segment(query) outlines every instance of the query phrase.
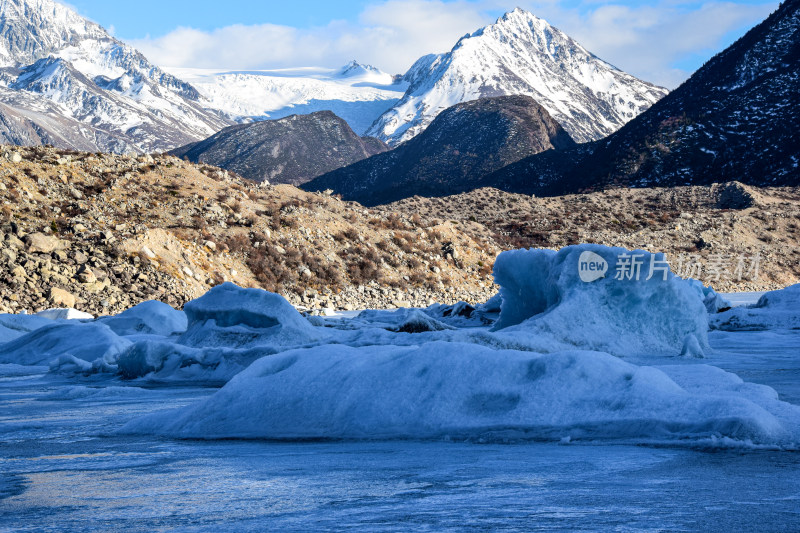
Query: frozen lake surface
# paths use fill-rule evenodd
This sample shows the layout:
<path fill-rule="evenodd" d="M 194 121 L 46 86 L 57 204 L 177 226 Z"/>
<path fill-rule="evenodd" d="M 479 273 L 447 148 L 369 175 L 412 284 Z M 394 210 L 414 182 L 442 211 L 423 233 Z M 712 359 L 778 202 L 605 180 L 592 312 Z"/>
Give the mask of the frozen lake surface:
<path fill-rule="evenodd" d="M 0 364 L 0 460 L 0 530 L 27 531 L 123 530 L 128 531 L 294 531 L 351 529 L 369 531 L 428 530 L 745 531 L 800 531 L 800 452 L 774 449 L 654 447 L 604 443 L 559 444 L 547 443 L 491 444 L 433 441 L 340 442 L 194 441 L 114 434 L 124 423 L 145 413 L 191 404 L 217 390 L 188 385 L 143 389 L 110 377 L 68 379 L 51 374 L 26 375 L 32 369 Z M 777 332 L 712 332 L 709 339 L 714 351 L 705 359 L 674 358 L 664 364 L 709 364 L 734 372 L 746 380 L 775 387 L 782 400 L 800 405 L 800 331 Z"/>

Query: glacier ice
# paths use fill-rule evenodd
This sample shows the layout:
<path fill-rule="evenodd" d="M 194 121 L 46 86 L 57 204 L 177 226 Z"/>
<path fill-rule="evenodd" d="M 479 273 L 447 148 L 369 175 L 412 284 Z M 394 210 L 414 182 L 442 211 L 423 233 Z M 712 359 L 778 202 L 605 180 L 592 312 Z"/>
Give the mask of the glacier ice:
<path fill-rule="evenodd" d="M 709 322 L 712 329 L 731 331 L 746 331 L 784 329 L 800 329 L 800 284 L 795 284 L 784 289 L 768 292 L 762 295 L 756 304 L 745 307 L 736 307 L 713 316 Z"/>
<path fill-rule="evenodd" d="M 33 315 L 28 315 L 0 314 L 0 345 L 1 345 L 24 335 L 34 330 L 47 325 L 51 325 L 52 321 L 44 317 Z"/>
<path fill-rule="evenodd" d="M 95 322 L 58 321 L 54 323 L 48 320 L 49 324 L 38 328 L 5 344 L 0 345 L 0 363 L 8 363 L 24 365 L 47 365 L 60 361 L 67 361 L 84 369 L 91 368 L 93 362 L 97 361 L 99 365 L 114 365 L 118 355 L 130 345 L 130 341 L 117 335 L 106 325 Z"/>
<path fill-rule="evenodd" d="M 148 394 L 113 389 L 121 377 L 139 385 L 189 382 L 224 387 L 201 403 L 131 421 L 123 431 L 195 438 L 344 439 L 418 438 L 495 439 L 614 439 L 637 442 L 690 442 L 719 439 L 780 446 L 797 444 L 800 433 L 800 407 L 781 401 L 771 387 L 743 382 L 738 376 L 698 361 L 715 362 L 708 345 L 709 322 L 718 329 L 797 328 L 799 285 L 769 293 L 753 306 L 716 313 L 725 301 L 695 280 L 683 280 L 670 273 L 660 254 L 583 244 L 559 250 L 516 250 L 499 255 L 494 269 L 500 293 L 485 304 L 432 305 L 425 309 L 367 310 L 353 317 L 304 317 L 280 295 L 224 283 L 178 310 L 159 302 L 145 302 L 118 315 L 90 320 L 47 319 L 40 316 L 0 315 L 0 372 L 9 378 L 51 371 L 64 379 L 84 379 L 93 384 L 63 391 L 64 400 L 123 401 L 127 394 Z M 624 270 L 634 255 L 642 265 L 639 279 Z M 581 270 L 587 260 L 593 263 L 593 270 Z M 650 277 L 649 265 L 659 266 Z"/>
<path fill-rule="evenodd" d="M 180 343 L 192 346 L 209 346 L 242 347 L 263 344 L 288 344 L 297 345 L 315 341 L 321 337 L 319 330 L 310 323 L 282 296 L 259 289 L 245 289 L 228 282 L 214 287 L 203 296 L 186 304 L 184 310 L 188 323 L 188 329 L 180 338 Z"/>
<path fill-rule="evenodd" d="M 148 334 L 164 336 L 169 336 L 176 333 L 182 333 L 186 331 L 188 323 L 185 313 L 174 309 L 170 306 L 159 301 L 146 301 L 122 312 L 118 315 L 107 317 L 102 317 L 97 321 L 105 324 L 118 335 L 125 335 Z"/>
<path fill-rule="evenodd" d="M 708 349 L 708 319 L 704 303 L 691 283 L 676 276 L 669 270 L 661 254 L 587 244 L 566 247 L 557 252 L 550 250 L 514 250 L 501 253 L 495 262 L 494 275 L 502 298 L 501 311 L 494 329 L 503 336 L 524 336 L 551 340 L 558 345 L 610 352 L 615 355 L 642 354 L 678 355 L 688 342 L 703 351 Z M 605 268 L 602 276 L 587 282 L 581 279 L 589 268 L 581 258 L 593 257 L 596 268 Z"/>
<path fill-rule="evenodd" d="M 148 380 L 163 382 L 198 381 L 203 382 L 224 383 L 258 359 L 267 355 L 278 353 L 276 349 L 266 346 L 241 349 L 210 346 L 201 348 L 189 346 L 167 340 L 150 339 L 137 341 L 120 354 L 116 361 L 117 371 L 123 378 L 132 379 L 146 376 Z"/>
<path fill-rule="evenodd" d="M 731 308 L 733 305 L 730 301 L 718 293 L 711 287 L 703 285 L 700 281 L 693 279 L 688 279 L 689 282 L 698 293 L 698 295 L 702 300 L 708 313 L 711 314 L 717 313 Z"/>
<path fill-rule="evenodd" d="M 290 351 L 258 360 L 214 395 L 196 405 L 135 419 L 121 430 L 126 433 L 153 433 L 183 438 L 348 439 L 425 438 L 487 439 L 625 439 L 661 441 L 725 437 L 756 442 L 782 442 L 795 438 L 800 407 L 782 403 L 759 387 L 748 391 L 739 379 L 718 369 L 699 365 L 683 367 L 684 388 L 658 368 L 634 365 L 600 352 L 570 351 L 547 354 L 491 349 L 464 343 L 436 342 L 410 347 L 377 346 L 357 348 L 333 345 Z"/>

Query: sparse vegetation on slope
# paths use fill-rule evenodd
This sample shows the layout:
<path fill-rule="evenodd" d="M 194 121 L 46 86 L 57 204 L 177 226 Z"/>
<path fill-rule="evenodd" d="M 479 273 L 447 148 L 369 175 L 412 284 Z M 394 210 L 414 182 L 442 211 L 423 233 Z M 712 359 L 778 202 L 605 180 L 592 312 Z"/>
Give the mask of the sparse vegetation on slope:
<path fill-rule="evenodd" d="M 78 308 L 96 313 L 116 311 L 152 297 L 179 306 L 225 280 L 282 293 L 296 304 L 314 308 L 387 307 L 405 305 L 427 305 L 430 301 L 482 300 L 492 295 L 491 279 L 483 265 L 490 264 L 498 250 L 490 240 L 471 235 L 450 222 L 410 215 L 385 214 L 324 194 L 307 193 L 290 186 L 262 187 L 215 167 L 190 164 L 171 156 L 135 157 L 67 152 L 45 147 L 34 148 L 0 147 L 0 198 L 4 252 L 0 262 L 2 311 L 39 310 L 62 302 L 50 295 L 53 288 L 70 294 Z M 34 237 L 50 244 L 37 248 L 28 242 Z"/>
<path fill-rule="evenodd" d="M 587 242 L 666 253 L 674 270 L 684 269 L 695 277 L 719 290 L 740 291 L 777 289 L 800 281 L 800 188 L 758 188 L 732 183 L 715 186 L 637 189 L 615 189 L 587 194 L 540 198 L 486 188 L 446 198 L 411 198 L 380 208 L 390 212 L 414 213 L 426 217 L 433 215 L 477 223 L 486 227 L 495 242 L 503 249 L 537 247 L 558 249 L 568 245 Z M 744 271 L 736 273 L 740 260 L 744 261 Z M 757 260 L 758 274 L 751 269 Z M 719 277 L 712 268 L 712 264 L 720 270 Z"/>

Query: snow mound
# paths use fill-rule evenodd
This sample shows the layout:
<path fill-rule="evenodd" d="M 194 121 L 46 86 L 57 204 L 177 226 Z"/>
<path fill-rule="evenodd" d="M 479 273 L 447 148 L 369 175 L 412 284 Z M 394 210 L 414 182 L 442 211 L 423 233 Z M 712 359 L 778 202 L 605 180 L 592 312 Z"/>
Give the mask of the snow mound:
<path fill-rule="evenodd" d="M 243 350 L 227 349 L 218 347 L 198 348 L 182 345 L 167 341 L 144 340 L 135 343 L 119 356 L 117 363 L 119 373 L 123 378 L 130 379 L 145 377 L 152 381 L 195 381 L 224 383 L 261 357 L 275 353 L 271 348 L 261 347 Z"/>
<path fill-rule="evenodd" d="M 37 329 L 0 346 L 0 363 L 11 363 L 23 365 L 40 365 L 61 366 L 57 361 L 68 361 L 85 369 L 90 368 L 94 362 L 96 368 L 106 368 L 115 365 L 117 356 L 131 344 L 128 340 L 118 336 L 106 325 L 94 322 L 61 321 L 57 322 L 48 321 L 49 325 Z"/>
<path fill-rule="evenodd" d="M 706 309 L 692 284 L 674 275 L 669 269 L 662 254 L 585 244 L 563 248 L 557 252 L 550 250 L 514 250 L 501 253 L 495 262 L 494 276 L 502 298 L 501 312 L 494 329 L 504 336 L 532 336 L 568 346 L 609 352 L 615 355 L 654 354 L 679 355 L 688 344 L 703 351 L 709 349 L 707 337 L 708 321 Z"/>
<path fill-rule="evenodd" d="M 310 323 L 282 296 L 259 289 L 244 289 L 232 283 L 224 283 L 211 289 L 203 296 L 186 304 L 184 310 L 188 323 L 188 329 L 179 342 L 186 345 L 207 347 L 216 346 L 234 348 L 266 343 L 271 344 L 299 346 L 319 339 L 323 334 Z"/>
<path fill-rule="evenodd" d="M 94 315 L 71 308 L 54 308 L 37 312 L 34 315 L 51 320 L 94 320 Z"/>
<path fill-rule="evenodd" d="M 795 284 L 784 289 L 768 292 L 762 295 L 756 304 L 746 307 L 737 307 L 715 315 L 710 320 L 710 328 L 727 331 L 755 331 L 781 329 L 800 329 L 800 284 Z"/>
<path fill-rule="evenodd" d="M 147 301 L 130 308 L 117 315 L 98 319 L 98 321 L 106 325 L 118 335 L 126 336 L 140 334 L 149 334 L 163 336 L 169 336 L 175 333 L 185 332 L 188 324 L 186 314 L 173 308 L 167 304 L 157 301 Z"/>
<path fill-rule="evenodd" d="M 578 351 L 539 354 L 508 350 L 499 351 L 469 344 L 436 342 L 413 347 L 354 347 L 332 345 L 292 351 L 259 359 L 212 396 L 196 405 L 150 415 L 130 422 L 121 431 L 125 433 L 153 433 L 182 438 L 353 439 L 417 438 L 498 439 L 622 439 L 637 442 L 667 442 L 719 438 L 771 444 L 793 442 L 800 417 L 800 407 L 778 401 L 764 386 L 750 391 L 739 379 L 723 371 L 701 365 L 686 365 L 681 371 L 689 391 L 656 367 L 638 367 L 605 353 Z"/>
<path fill-rule="evenodd" d="M 0 314 L 0 347 L 5 343 L 20 337 L 30 332 L 45 326 L 52 325 L 52 321 L 46 318 L 34 315 L 10 314 Z"/>

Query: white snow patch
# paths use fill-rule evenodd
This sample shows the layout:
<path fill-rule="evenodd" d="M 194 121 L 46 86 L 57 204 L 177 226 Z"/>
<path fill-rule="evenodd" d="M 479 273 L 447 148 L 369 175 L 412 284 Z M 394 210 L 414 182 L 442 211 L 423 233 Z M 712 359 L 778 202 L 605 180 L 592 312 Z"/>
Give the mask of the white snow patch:
<path fill-rule="evenodd" d="M 35 313 L 36 316 L 53 320 L 94 320 L 94 315 L 70 308 L 55 308 L 53 309 L 49 309 Z"/>

